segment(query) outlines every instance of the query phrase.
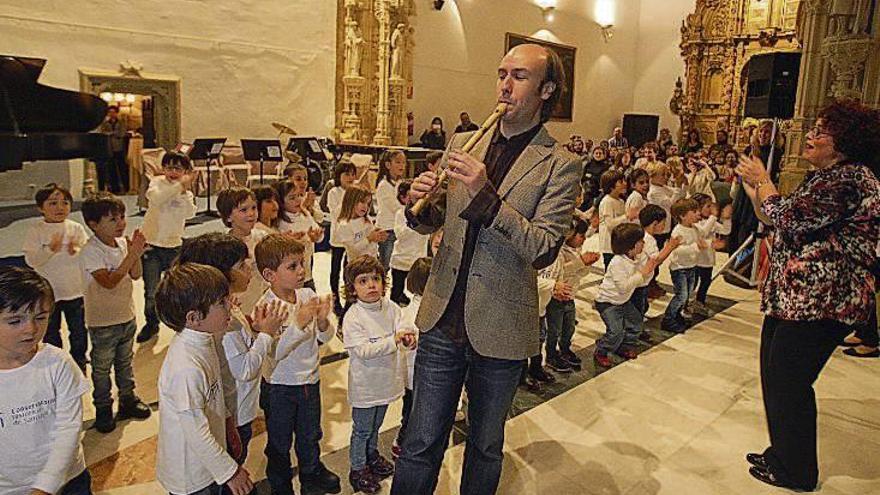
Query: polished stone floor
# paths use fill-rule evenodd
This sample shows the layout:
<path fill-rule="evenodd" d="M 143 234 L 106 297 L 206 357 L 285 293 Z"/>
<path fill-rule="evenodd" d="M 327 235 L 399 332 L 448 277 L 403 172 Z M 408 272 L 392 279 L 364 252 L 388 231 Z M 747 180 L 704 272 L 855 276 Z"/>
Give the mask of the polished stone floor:
<path fill-rule="evenodd" d="M 733 287 L 718 279 L 710 290 L 719 312 L 682 335 L 655 334 L 661 342 L 644 352 L 639 358 L 565 386 L 533 394 L 522 390 L 517 399 L 520 410 L 508 421 L 503 474 L 499 494 L 696 494 L 759 494 L 786 493 L 755 482 L 748 474 L 743 454 L 762 450 L 768 443 L 761 402 L 757 359 L 761 318 L 757 293 Z M 858 495 L 880 492 L 880 360 L 854 360 L 836 352 L 816 385 L 819 408 L 820 493 Z M 114 433 L 102 435 L 88 428 L 83 443 L 97 494 L 130 495 L 163 493 L 154 473 L 158 414 L 143 422 L 122 422 Z M 342 345 L 336 340 L 321 351 L 330 358 L 321 366 L 325 464 L 344 477 L 347 472 L 347 448 L 351 425 L 346 399 L 347 359 L 337 359 Z M 144 400 L 155 404 L 157 375 L 172 332 L 164 327 L 158 339 L 135 348 L 137 391 Z M 573 347 L 588 357 L 591 346 L 604 329 L 591 304 L 599 274 L 590 274 L 578 294 L 578 325 Z M 456 494 L 464 446 L 455 439 L 446 456 L 437 493 Z M 265 459 L 262 453 L 266 437 L 259 419 L 246 466 L 256 481 L 264 479 Z M 27 224 L 25 220 L 2 230 L 0 255 L 16 254 L 14 243 Z M 400 418 L 400 402 L 392 405 L 383 426 L 382 446 L 387 450 Z M 320 292 L 326 292 L 329 256 L 320 252 L 316 257 L 316 277 Z M 669 296 L 654 301 L 648 316 L 656 319 L 667 303 Z M 221 228 L 217 220 L 188 231 L 188 235 Z M 86 427 L 95 414 L 86 396 Z M 135 288 L 137 309 L 142 309 L 140 281 Z M 668 270 L 662 269 L 661 282 L 669 283 Z M 130 219 L 129 231 L 140 223 L 137 217 Z M 259 493 L 268 493 L 262 482 Z"/>

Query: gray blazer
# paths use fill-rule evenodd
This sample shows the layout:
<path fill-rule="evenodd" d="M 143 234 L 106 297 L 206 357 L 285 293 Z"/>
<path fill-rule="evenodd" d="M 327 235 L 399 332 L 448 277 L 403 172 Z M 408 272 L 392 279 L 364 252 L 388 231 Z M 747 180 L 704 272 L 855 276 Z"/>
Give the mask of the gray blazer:
<path fill-rule="evenodd" d="M 465 301 L 465 322 L 468 338 L 475 351 L 484 356 L 505 359 L 525 359 L 536 354 L 540 348 L 537 285 L 537 271 L 554 261 L 570 225 L 582 170 L 581 162 L 560 147 L 543 126 L 512 166 L 498 189 L 502 204 L 491 226 L 480 229 L 468 279 Z M 418 327 L 425 332 L 433 330 L 445 310 L 455 285 L 464 247 L 468 222 L 458 215 L 471 203 L 465 187 L 455 181 L 449 181 L 443 239 L 435 258 L 416 321 Z M 485 136 L 470 154 L 482 162 L 490 143 L 490 136 Z M 455 134 L 447 149 L 460 148 L 472 133 Z M 423 234 L 438 229 L 439 225 L 420 224 L 415 228 Z M 436 216 L 423 212 L 419 220 Z"/>

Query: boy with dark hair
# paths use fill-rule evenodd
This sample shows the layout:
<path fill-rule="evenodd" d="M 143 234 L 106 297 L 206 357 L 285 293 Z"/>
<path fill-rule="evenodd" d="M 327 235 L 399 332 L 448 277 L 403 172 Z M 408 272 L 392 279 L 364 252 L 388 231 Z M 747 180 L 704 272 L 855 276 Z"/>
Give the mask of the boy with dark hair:
<path fill-rule="evenodd" d="M 221 369 L 216 343 L 226 331 L 229 320 L 229 284 L 225 276 L 216 268 L 195 263 L 185 263 L 169 269 L 156 289 L 157 310 L 160 320 L 177 332 L 172 339 L 160 372 L 158 383 L 161 422 L 159 427 L 156 468 L 156 479 L 173 495 L 206 495 L 220 493 L 219 485 L 224 485 L 234 495 L 246 495 L 254 488 L 249 475 L 226 451 L 226 439 L 230 432 L 229 412 L 222 384 Z"/>
<path fill-rule="evenodd" d="M 124 236 L 126 224 L 124 203 L 110 193 L 99 193 L 83 202 L 82 214 L 87 225 L 95 233 L 79 253 L 85 291 L 84 298 L 85 322 L 91 337 L 91 359 L 94 403 L 96 410 L 95 429 L 102 433 L 114 431 L 117 421 L 130 418 L 145 419 L 151 415 L 150 409 L 137 397 L 132 367 L 134 338 L 136 329 L 133 295 L 133 280 L 142 277 L 141 258 L 147 243 L 142 233 L 137 229 L 130 239 Z M 120 404 L 117 417 L 113 417 L 110 370 L 114 369 Z"/>
<path fill-rule="evenodd" d="M 439 151 L 432 151 L 427 153 L 426 158 L 426 164 L 427 170 L 436 173 L 439 166 L 441 160 L 445 152 Z"/>
<path fill-rule="evenodd" d="M 637 219 L 639 211 L 636 206 L 627 211 L 624 198 L 628 187 L 626 178 L 622 172 L 614 169 L 604 172 L 600 178 L 600 186 L 604 195 L 598 206 L 599 224 L 599 247 L 606 269 L 614 255 L 610 240 L 610 234 L 614 228 L 622 223 Z"/>
<path fill-rule="evenodd" d="M 321 408 L 318 345 L 330 341 L 335 334 L 335 328 L 328 318 L 332 305 L 332 296 L 319 297 L 312 289 L 303 287 L 304 269 L 304 245 L 282 234 L 270 234 L 256 246 L 255 253 L 257 268 L 270 287 L 258 304 L 279 302 L 290 315 L 282 324 L 279 335 L 275 336 L 263 366 L 263 378 L 260 391 L 260 405 L 266 416 L 267 441 L 265 452 L 267 459 L 266 474 L 273 493 L 293 494 L 290 452 L 295 437 L 301 493 L 337 493 L 341 490 L 339 477 L 327 469 L 320 460 Z"/>
<path fill-rule="evenodd" d="M 53 309 L 54 297 L 50 283 L 31 268 L 0 267 L 0 391 L 0 444 L 0 493 L 22 494 L 91 495 L 91 479 L 85 464 L 81 442 L 82 420 L 82 397 L 88 390 L 87 381 L 71 357 L 57 347 L 42 345 L 41 341 Z"/>
<path fill-rule="evenodd" d="M 692 317 L 686 310 L 687 303 L 696 286 L 696 266 L 699 253 L 709 247 L 694 226 L 699 219 L 699 204 L 692 199 L 679 199 L 671 206 L 671 215 L 677 224 L 672 230 L 672 237 L 679 237 L 681 241 L 679 246 L 670 257 L 669 267 L 675 292 L 673 297 L 666 309 L 661 325 L 662 329 L 678 333 L 684 332 L 687 327 L 687 321 Z"/>
<path fill-rule="evenodd" d="M 410 269 L 417 259 L 423 256 L 427 250 L 428 242 L 430 236 L 418 233 L 408 225 L 405 214 L 405 208 L 410 206 L 409 191 L 413 183 L 409 180 L 404 180 L 397 185 L 397 200 L 405 207 L 400 209 L 395 213 L 394 230 L 396 241 L 390 263 L 392 277 L 391 300 L 405 308 L 411 301 L 405 294 L 404 288 Z"/>
<path fill-rule="evenodd" d="M 644 244 L 644 230 L 633 224 L 625 223 L 615 227 L 611 234 L 612 249 L 615 255 L 608 266 L 596 298 L 596 308 L 606 326 L 606 334 L 597 341 L 594 359 L 599 366 L 610 367 L 612 363 L 609 354 L 615 353 L 626 359 L 636 359 L 635 345 L 642 330 L 642 315 L 632 302 L 632 295 L 637 287 L 650 277 L 658 263 L 658 258 L 650 258 L 642 265 L 639 260 Z"/>
<path fill-rule="evenodd" d="M 69 219 L 72 203 L 72 196 L 68 190 L 54 183 L 49 183 L 35 193 L 35 202 L 43 218 L 32 226 L 27 233 L 22 247 L 26 263 L 51 283 L 56 299 L 44 341 L 57 347 L 63 347 L 60 331 L 62 311 L 68 327 L 71 354 L 81 370 L 85 371 L 88 335 L 84 324 L 82 278 L 78 258 L 79 252 L 88 240 L 88 235 L 82 225 Z"/>
<path fill-rule="evenodd" d="M 162 158 L 162 174 L 154 176 L 150 181 L 146 196 L 149 202 L 142 227 L 148 245 L 143 256 L 143 268 L 145 301 L 144 308 L 146 323 L 137 336 L 137 342 L 144 343 L 159 333 L 159 322 L 153 297 L 162 273 L 169 268 L 179 253 L 185 226 L 185 221 L 196 213 L 196 207 L 191 189 L 193 180 L 192 163 L 187 155 L 176 152 L 168 152 Z"/>

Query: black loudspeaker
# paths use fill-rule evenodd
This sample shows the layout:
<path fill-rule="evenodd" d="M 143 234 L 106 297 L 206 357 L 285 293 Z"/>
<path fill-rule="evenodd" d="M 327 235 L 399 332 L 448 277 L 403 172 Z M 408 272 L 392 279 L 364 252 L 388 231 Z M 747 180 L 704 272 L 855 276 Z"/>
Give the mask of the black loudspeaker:
<path fill-rule="evenodd" d="M 744 117 L 789 119 L 793 117 L 801 57 L 801 53 L 782 53 L 778 52 L 754 56 L 750 59 L 745 68 L 747 72 L 747 86 Z"/>
<path fill-rule="evenodd" d="M 659 115 L 625 113 L 623 119 L 623 133 L 630 145 L 639 148 L 645 143 L 649 141 L 655 141 L 658 135 L 659 119 Z"/>

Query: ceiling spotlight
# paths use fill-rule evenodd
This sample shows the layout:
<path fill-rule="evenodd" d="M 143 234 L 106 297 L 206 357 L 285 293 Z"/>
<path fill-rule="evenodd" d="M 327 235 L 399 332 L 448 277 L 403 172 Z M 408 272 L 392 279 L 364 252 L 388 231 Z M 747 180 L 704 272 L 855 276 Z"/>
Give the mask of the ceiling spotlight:
<path fill-rule="evenodd" d="M 433 5 L 434 9 L 438 11 L 442 9 L 445 3 L 445 0 L 433 0 Z"/>

